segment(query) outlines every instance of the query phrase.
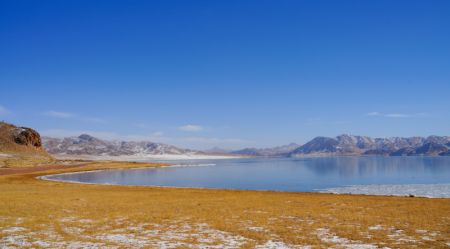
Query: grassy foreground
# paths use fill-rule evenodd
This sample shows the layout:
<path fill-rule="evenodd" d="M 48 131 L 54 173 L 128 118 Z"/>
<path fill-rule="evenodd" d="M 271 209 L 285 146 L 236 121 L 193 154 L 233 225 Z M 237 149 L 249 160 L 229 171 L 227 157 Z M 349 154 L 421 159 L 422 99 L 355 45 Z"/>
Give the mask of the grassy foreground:
<path fill-rule="evenodd" d="M 445 199 L 341 195 L 306 193 L 286 193 L 280 192 L 188 189 L 90 185 L 63 183 L 38 180 L 37 176 L 53 173 L 109 168 L 164 166 L 159 164 L 110 163 L 91 163 L 80 167 L 68 169 L 55 169 L 31 173 L 0 176 L 0 248 L 8 246 L 22 248 L 226 248 L 442 248 L 450 248 L 450 199 Z"/>

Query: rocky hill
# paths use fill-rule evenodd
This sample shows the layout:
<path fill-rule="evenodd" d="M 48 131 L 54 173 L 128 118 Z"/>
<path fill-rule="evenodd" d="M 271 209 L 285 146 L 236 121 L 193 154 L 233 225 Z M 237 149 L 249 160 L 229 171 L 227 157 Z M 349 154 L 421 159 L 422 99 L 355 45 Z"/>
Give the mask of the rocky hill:
<path fill-rule="evenodd" d="M 405 156 L 424 155 L 429 156 L 448 155 L 450 150 L 450 137 L 446 136 L 430 136 L 426 138 L 420 137 L 416 137 L 404 138 L 400 137 L 386 138 L 372 138 L 363 136 L 341 135 L 335 138 L 323 137 L 317 137 L 305 144 L 297 148 L 289 153 L 289 156 L 295 157 L 304 156 L 317 156 L 362 155 L 378 155 L 401 156 Z"/>
<path fill-rule="evenodd" d="M 24 127 L 18 127 L 14 125 L 4 122 L 0 122 L 0 152 L 24 152 L 28 151 L 33 152 L 46 152 L 42 146 L 41 138 L 39 133 L 34 130 L 30 128 Z"/>
<path fill-rule="evenodd" d="M 79 155 L 102 156 L 137 156 L 160 155 L 172 155 L 201 154 L 201 152 L 186 149 L 182 149 L 177 147 L 165 144 L 145 141 L 112 141 L 104 140 L 85 134 L 83 134 L 77 137 L 55 138 L 47 137 L 43 137 L 43 144 L 49 153 L 57 155 Z"/>
<path fill-rule="evenodd" d="M 49 162 L 53 160 L 43 147 L 40 135 L 38 132 L 30 128 L 24 127 L 20 127 L 4 122 L 0 122 L 0 167 L 17 167 L 32 166 L 41 163 Z"/>

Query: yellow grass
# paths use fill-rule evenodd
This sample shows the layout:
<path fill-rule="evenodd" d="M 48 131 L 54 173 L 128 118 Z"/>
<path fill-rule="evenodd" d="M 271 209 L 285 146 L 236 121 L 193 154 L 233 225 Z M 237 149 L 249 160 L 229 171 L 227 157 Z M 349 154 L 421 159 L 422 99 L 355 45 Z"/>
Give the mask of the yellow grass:
<path fill-rule="evenodd" d="M 47 155 L 43 154 L 42 155 L 36 154 L 20 153 L 14 152 L 16 153 L 7 153 L 8 157 L 4 156 L 0 157 L 0 168 L 9 168 L 26 167 L 30 167 L 45 164 L 51 163 L 55 161 L 56 160 Z"/>
<path fill-rule="evenodd" d="M 22 243 L 19 247 L 51 247 L 77 245 L 84 247 L 91 245 L 125 248 L 135 247 L 156 248 L 166 245 L 181 248 L 203 245 L 213 248 L 218 245 L 235 246 L 239 248 L 253 248 L 258 245 L 264 245 L 269 240 L 293 247 L 297 245 L 309 245 L 314 248 L 343 247 L 358 244 L 395 248 L 448 248 L 450 241 L 450 199 L 336 195 L 329 194 L 276 192 L 162 188 L 72 184 L 39 180 L 35 178 L 40 175 L 68 171 L 90 170 L 104 168 L 118 168 L 164 166 L 148 164 L 101 162 L 78 168 L 0 177 L 0 245 L 16 245 Z"/>

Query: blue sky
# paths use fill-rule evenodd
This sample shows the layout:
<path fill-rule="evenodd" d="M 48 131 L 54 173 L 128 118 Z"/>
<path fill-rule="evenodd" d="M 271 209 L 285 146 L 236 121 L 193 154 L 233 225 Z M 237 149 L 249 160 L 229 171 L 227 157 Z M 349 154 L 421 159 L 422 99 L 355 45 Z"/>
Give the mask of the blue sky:
<path fill-rule="evenodd" d="M 271 146 L 293 142 L 302 143 L 316 136 L 335 136 L 342 133 L 378 136 L 450 135 L 450 1 L 171 1 L 2 1 L 0 7 L 0 119 L 36 129 L 45 135 L 66 136 L 87 132 L 103 138 L 151 140 L 200 149 L 212 147 L 237 148 L 248 146 Z"/>

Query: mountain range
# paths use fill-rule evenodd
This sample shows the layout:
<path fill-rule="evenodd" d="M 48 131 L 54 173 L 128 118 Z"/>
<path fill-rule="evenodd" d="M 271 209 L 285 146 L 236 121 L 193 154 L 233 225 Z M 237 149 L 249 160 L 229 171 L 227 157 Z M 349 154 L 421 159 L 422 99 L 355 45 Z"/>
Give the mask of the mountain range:
<path fill-rule="evenodd" d="M 57 155 L 77 155 L 100 156 L 136 156 L 159 155 L 185 155 L 200 154 L 203 152 L 186 149 L 183 149 L 170 145 L 145 141 L 114 141 L 104 140 L 85 134 L 75 137 L 58 138 L 46 137 L 42 138 L 44 146 L 49 153 Z"/>
<path fill-rule="evenodd" d="M 348 156 L 371 155 L 396 156 L 450 156 L 450 136 L 411 137 L 373 138 L 365 136 L 357 136 L 344 134 L 333 138 L 329 137 L 317 137 L 302 145 L 292 143 L 287 145 L 268 148 L 248 148 L 232 151 L 224 150 L 217 148 L 203 151 L 184 149 L 174 146 L 165 144 L 146 141 L 112 141 L 104 140 L 85 134 L 75 137 L 57 138 L 43 137 L 43 145 L 49 153 L 59 155 L 79 155 L 102 156 L 130 156 L 169 155 L 220 155 L 237 156 L 294 157 L 317 156 Z"/>
<path fill-rule="evenodd" d="M 291 157 L 314 156 L 345 156 L 372 155 L 395 156 L 443 156 L 450 155 L 450 136 L 444 136 L 414 137 L 405 138 L 401 137 L 383 138 L 373 138 L 365 136 L 356 136 L 343 134 L 334 138 L 328 137 L 317 137 L 306 143 L 293 148 L 293 144 L 285 146 L 263 149 L 257 149 L 249 148 L 232 152 L 237 154 L 255 156 L 286 156 Z"/>

